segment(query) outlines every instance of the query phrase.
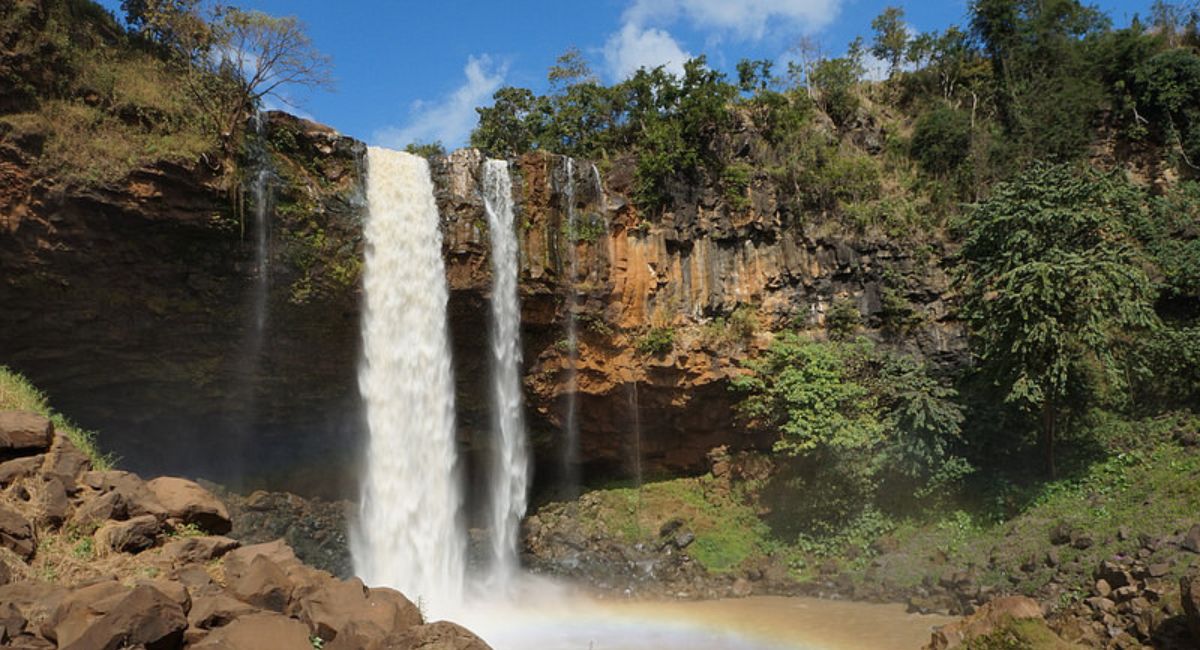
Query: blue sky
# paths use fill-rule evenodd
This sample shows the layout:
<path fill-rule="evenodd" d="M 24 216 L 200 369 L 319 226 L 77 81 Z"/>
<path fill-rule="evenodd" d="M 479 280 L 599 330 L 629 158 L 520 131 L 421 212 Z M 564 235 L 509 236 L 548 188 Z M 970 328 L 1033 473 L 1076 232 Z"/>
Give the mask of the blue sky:
<path fill-rule="evenodd" d="M 474 107 L 489 103 L 491 94 L 502 85 L 518 85 L 544 92 L 546 71 L 560 53 L 573 46 L 580 48 L 602 80 L 613 82 L 640 65 L 679 66 L 687 55 L 708 54 L 710 65 L 729 73 L 740 58 L 780 59 L 801 36 L 813 35 L 828 53 L 839 54 L 856 35 L 870 36 L 870 21 L 887 4 L 903 6 L 908 24 L 922 32 L 966 22 L 967 0 L 929 0 L 922 2 L 867 0 L 511 0 L 503 2 L 417 1 L 239 0 L 235 4 L 277 15 L 295 15 L 305 22 L 316 46 L 334 60 L 335 91 L 295 96 L 301 113 L 372 144 L 401 147 L 412 141 L 441 141 L 450 149 L 464 144 L 475 119 Z M 1097 3 L 1121 26 L 1136 12 L 1146 14 L 1150 1 L 1104 0 Z M 119 0 L 104 0 L 100 3 L 119 13 Z"/>

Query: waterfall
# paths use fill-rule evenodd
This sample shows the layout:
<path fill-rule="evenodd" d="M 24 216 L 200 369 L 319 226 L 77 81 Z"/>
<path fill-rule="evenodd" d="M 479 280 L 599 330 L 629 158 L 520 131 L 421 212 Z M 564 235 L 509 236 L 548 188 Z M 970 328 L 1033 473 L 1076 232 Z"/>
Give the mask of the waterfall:
<path fill-rule="evenodd" d="M 518 270 L 519 254 L 513 214 L 512 187 L 507 161 L 487 160 L 483 167 L 483 193 L 491 241 L 493 280 L 490 332 L 492 355 L 492 410 L 494 441 L 490 482 L 490 520 L 492 532 L 492 576 L 501 584 L 506 583 L 518 567 L 517 546 L 519 527 L 527 505 L 528 462 L 523 407 L 521 373 L 520 316 L 518 288 Z"/>
<path fill-rule="evenodd" d="M 369 212 L 365 228 L 366 249 L 364 275 L 365 305 L 362 325 L 364 356 L 358 377 L 369 429 L 360 515 L 351 543 L 355 570 L 368 584 L 395 587 L 431 612 L 456 605 L 462 599 L 465 557 L 465 537 L 459 515 L 461 499 L 456 468 L 453 383 L 446 323 L 447 293 L 438 213 L 427 161 L 409 154 L 373 147 L 368 150 L 367 188 Z"/>
<path fill-rule="evenodd" d="M 577 317 L 575 309 L 578 297 L 575 285 L 578 280 L 577 223 L 575 200 L 574 159 L 566 157 L 566 179 L 564 193 L 567 205 L 567 221 L 566 243 L 568 254 L 567 303 L 567 321 L 566 330 L 568 353 L 567 402 L 566 408 L 564 456 L 563 460 L 566 497 L 571 498 L 577 497 L 580 490 L 580 452 L 578 412 L 578 330 Z"/>

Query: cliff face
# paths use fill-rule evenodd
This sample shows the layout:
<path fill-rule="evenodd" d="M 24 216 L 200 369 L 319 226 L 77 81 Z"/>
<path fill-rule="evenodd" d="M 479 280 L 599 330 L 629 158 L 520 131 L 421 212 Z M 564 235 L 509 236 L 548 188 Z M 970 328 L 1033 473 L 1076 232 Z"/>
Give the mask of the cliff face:
<path fill-rule="evenodd" d="M 204 166 L 143 169 L 115 187 L 86 191 L 23 175 L 37 144 L 4 141 L 0 158 L 6 180 L 0 200 L 0 304 L 0 357 L 44 386 L 138 471 L 189 471 L 237 485 L 238 479 L 311 493 L 348 494 L 361 431 L 356 388 L 364 146 L 318 125 L 273 113 L 262 132 L 272 172 L 265 327 L 256 331 L 251 313 L 264 280 L 256 267 L 252 233 L 255 197 L 231 201 Z M 572 313 L 578 328 L 578 397 L 585 476 L 631 473 L 637 447 L 646 473 L 700 470 L 709 449 L 770 444 L 735 424 L 729 381 L 746 355 L 769 342 L 771 330 L 800 327 L 821 336 L 833 304 L 853 305 L 873 337 L 903 330 L 907 344 L 927 355 L 953 357 L 962 348 L 959 331 L 947 318 L 947 285 L 937 244 L 918 247 L 840 233 L 825 222 L 795 223 L 780 217 L 778 191 L 765 181 L 752 183 L 740 209 L 730 211 L 713 190 L 698 187 L 687 208 L 661 215 L 643 215 L 630 203 L 631 166 L 618 159 L 607 169 L 549 154 L 531 154 L 512 162 L 520 244 L 527 401 L 542 480 L 558 470 L 571 363 L 566 331 Z M 469 450 L 484 447 L 488 423 L 486 331 L 491 286 L 488 235 L 479 181 L 482 154 L 463 150 L 430 161 L 443 224 L 462 440 Z"/>

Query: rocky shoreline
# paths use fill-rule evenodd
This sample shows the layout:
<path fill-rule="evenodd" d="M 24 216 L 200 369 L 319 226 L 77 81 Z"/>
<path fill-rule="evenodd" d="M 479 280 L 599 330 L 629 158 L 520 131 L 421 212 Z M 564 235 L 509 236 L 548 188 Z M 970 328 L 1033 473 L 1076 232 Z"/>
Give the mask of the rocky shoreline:
<path fill-rule="evenodd" d="M 240 650 L 420 648 L 430 650 L 487 650 L 487 643 L 452 622 L 427 622 L 418 607 L 394 589 L 366 587 L 358 578 L 342 579 L 301 562 L 283 539 L 248 545 L 225 535 L 237 530 L 226 505 L 198 483 L 169 476 L 146 481 L 129 472 L 93 469 L 93 462 L 46 418 L 31 412 L 2 411 L 0 421 L 0 646 L 30 649 L 114 650 L 118 648 Z"/>

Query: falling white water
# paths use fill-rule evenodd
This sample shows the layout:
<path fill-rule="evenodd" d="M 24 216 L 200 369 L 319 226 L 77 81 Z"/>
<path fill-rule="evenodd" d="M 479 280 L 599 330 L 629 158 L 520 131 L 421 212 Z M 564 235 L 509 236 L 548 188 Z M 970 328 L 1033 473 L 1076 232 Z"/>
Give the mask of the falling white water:
<path fill-rule="evenodd" d="M 395 587 L 433 613 L 458 604 L 463 596 L 465 538 L 459 516 L 461 497 L 457 478 L 454 432 L 454 396 L 446 321 L 447 293 L 437 210 L 427 162 L 421 157 L 380 148 L 368 149 L 366 248 L 364 278 L 366 302 L 362 324 L 364 353 L 358 384 L 365 404 L 369 436 L 361 511 L 352 543 L 355 572 L 369 584 Z"/>
<path fill-rule="evenodd" d="M 507 161 L 487 160 L 483 167 L 483 192 L 491 241 L 493 279 L 491 332 L 492 364 L 492 400 L 494 447 L 490 481 L 490 518 L 492 533 L 492 576 L 502 585 L 508 582 L 517 569 L 517 540 L 520 523 L 527 506 L 528 464 L 521 381 L 520 309 L 517 283 L 519 254 L 514 224 L 511 181 Z"/>
<path fill-rule="evenodd" d="M 564 191 L 567 207 L 568 223 L 566 241 L 569 264 L 567 314 L 568 377 L 567 382 L 567 403 L 565 425 L 564 469 L 566 497 L 577 497 L 580 490 L 579 464 L 580 454 L 578 411 L 578 337 L 576 312 L 577 292 L 575 286 L 578 279 L 577 230 L 575 195 L 574 160 L 566 157 L 566 181 Z"/>

